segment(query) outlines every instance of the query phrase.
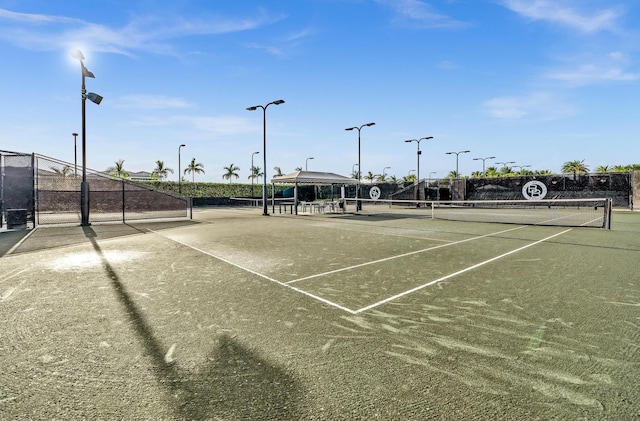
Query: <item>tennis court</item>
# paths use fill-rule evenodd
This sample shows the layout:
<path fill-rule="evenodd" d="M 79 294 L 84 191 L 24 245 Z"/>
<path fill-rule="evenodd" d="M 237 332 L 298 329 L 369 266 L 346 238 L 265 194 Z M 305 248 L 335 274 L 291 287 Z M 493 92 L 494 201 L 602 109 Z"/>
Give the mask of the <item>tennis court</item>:
<path fill-rule="evenodd" d="M 613 211 L 611 230 L 439 220 L 396 214 L 274 214 L 265 218 L 257 208 L 195 210 L 193 220 L 40 228 L 27 234 L 1 233 L 4 254 L 0 259 L 0 316 L 4 322 L 0 342 L 4 368 L 0 380 L 0 418 L 5 419 L 546 419 L 635 419 L 639 417 L 640 339 L 640 213 Z"/>

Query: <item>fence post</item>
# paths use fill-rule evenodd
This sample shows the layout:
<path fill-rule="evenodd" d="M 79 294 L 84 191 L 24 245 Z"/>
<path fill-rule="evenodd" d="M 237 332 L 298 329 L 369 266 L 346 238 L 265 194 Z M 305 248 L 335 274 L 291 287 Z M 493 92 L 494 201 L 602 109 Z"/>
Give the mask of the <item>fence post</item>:
<path fill-rule="evenodd" d="M 125 215 L 125 207 L 126 209 L 125 200 L 125 183 L 124 179 L 121 180 L 122 190 L 122 222 L 124 223 L 126 222 Z"/>

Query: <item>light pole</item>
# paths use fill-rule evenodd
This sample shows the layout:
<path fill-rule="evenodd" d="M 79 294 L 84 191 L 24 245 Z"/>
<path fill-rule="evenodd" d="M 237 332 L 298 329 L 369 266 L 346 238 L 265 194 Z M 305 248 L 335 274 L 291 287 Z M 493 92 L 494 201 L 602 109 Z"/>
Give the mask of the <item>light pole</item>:
<path fill-rule="evenodd" d="M 356 192 L 356 211 L 362 210 L 362 205 L 360 200 L 358 200 L 359 195 L 358 193 L 360 189 L 361 164 L 361 138 L 360 134 L 363 127 L 367 127 L 375 125 L 375 122 L 372 122 L 359 126 L 350 127 L 345 129 L 347 131 L 351 131 L 357 128 L 358 132 L 358 182 Z"/>
<path fill-rule="evenodd" d="M 496 165 L 498 165 L 502 164 L 504 169 L 505 168 L 506 168 L 508 164 L 515 164 L 515 161 L 509 161 L 507 162 L 495 162 Z"/>
<path fill-rule="evenodd" d="M 473 158 L 473 160 L 482 160 L 483 164 L 483 167 L 482 174 L 484 178 L 485 172 L 485 161 L 488 159 L 495 159 L 495 156 L 490 156 L 492 157 L 478 158 Z"/>
<path fill-rule="evenodd" d="M 274 101 L 270 102 L 265 105 L 258 105 L 246 108 L 246 110 L 250 111 L 254 111 L 260 108 L 263 110 L 263 165 L 264 169 L 263 180 L 263 192 L 262 196 L 263 204 L 263 215 L 268 217 L 267 204 L 267 174 L 266 170 L 267 166 L 266 155 L 266 111 L 269 106 L 273 104 L 278 105 L 285 103 L 284 99 Z"/>
<path fill-rule="evenodd" d="M 179 181 L 178 179 L 179 190 L 179 194 L 181 194 L 181 180 L 182 176 L 181 171 L 181 155 L 180 150 L 181 148 L 187 146 L 184 144 L 180 144 L 178 150 L 178 173 Z"/>
<path fill-rule="evenodd" d="M 71 56 L 80 61 L 82 78 L 81 92 L 82 114 L 82 171 L 81 194 L 81 226 L 90 226 L 89 217 L 89 185 L 86 179 L 86 98 L 99 105 L 103 98 L 102 96 L 91 92 L 87 93 L 86 91 L 85 80 L 86 77 L 95 78 L 94 74 L 85 67 L 83 61 L 85 57 L 80 50 L 75 50 L 71 52 Z"/>
<path fill-rule="evenodd" d="M 357 163 L 352 165 L 352 175 L 355 176 L 353 177 L 358 179 L 360 178 L 359 175 L 359 169 L 357 174 L 355 171 L 355 167 L 359 165 Z"/>
<path fill-rule="evenodd" d="M 72 133 L 72 135 L 74 138 L 74 176 L 77 182 L 77 139 L 78 133 Z"/>
<path fill-rule="evenodd" d="M 392 167 L 384 167 L 383 170 L 382 175 L 382 179 L 383 183 L 385 181 L 386 173 L 385 174 L 386 169 L 390 169 Z"/>
<path fill-rule="evenodd" d="M 310 160 L 311 158 L 311 160 L 315 158 L 313 157 L 308 157 L 307 159 L 306 157 L 305 167 L 305 171 L 308 171 L 308 160 Z"/>
<path fill-rule="evenodd" d="M 520 169 L 521 172 L 523 168 L 531 167 L 531 165 L 524 165 L 520 166 L 518 165 L 513 165 L 513 167 L 517 168 L 521 168 Z"/>
<path fill-rule="evenodd" d="M 446 154 L 455 154 L 456 156 L 456 178 L 459 178 L 460 176 L 458 170 L 458 158 L 460 154 L 464 153 L 468 153 L 471 151 L 469 150 L 463 150 L 465 151 L 451 152 L 446 152 Z"/>
<path fill-rule="evenodd" d="M 412 139 L 406 140 L 404 141 L 408 143 L 415 142 L 417 143 L 417 175 L 416 190 L 417 200 L 421 200 L 422 198 L 420 192 L 421 189 L 419 188 L 420 182 L 420 158 L 421 152 L 420 147 L 420 143 L 422 140 L 426 140 L 433 139 L 433 135 L 428 137 L 424 137 L 419 139 Z"/>
<path fill-rule="evenodd" d="M 261 153 L 258 151 L 254 152 L 253 152 L 251 156 L 251 184 L 252 182 L 251 189 L 251 196 L 253 200 L 254 194 L 254 178 L 255 174 L 254 165 L 254 158 L 253 160 L 254 155 Z"/>

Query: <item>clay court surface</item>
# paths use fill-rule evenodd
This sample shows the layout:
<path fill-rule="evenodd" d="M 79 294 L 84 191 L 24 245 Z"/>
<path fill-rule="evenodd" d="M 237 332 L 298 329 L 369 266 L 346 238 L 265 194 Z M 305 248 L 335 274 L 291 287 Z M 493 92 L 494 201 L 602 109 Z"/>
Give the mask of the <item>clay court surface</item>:
<path fill-rule="evenodd" d="M 342 214 L 261 215 L 261 208 L 195 210 L 193 220 L 41 228 L 31 231 L 0 232 L 0 356 L 0 420 L 117 420 L 263 420 L 586 419 L 631 420 L 640 418 L 640 212 L 613 212 L 612 229 L 547 227 Z"/>

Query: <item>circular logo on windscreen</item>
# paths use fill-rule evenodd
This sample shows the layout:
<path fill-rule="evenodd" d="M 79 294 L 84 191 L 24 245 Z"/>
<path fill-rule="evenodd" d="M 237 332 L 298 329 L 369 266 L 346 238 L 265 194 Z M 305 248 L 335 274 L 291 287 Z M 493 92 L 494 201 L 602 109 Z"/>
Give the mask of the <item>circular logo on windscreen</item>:
<path fill-rule="evenodd" d="M 522 191 L 523 196 L 528 200 L 537 200 L 542 199 L 546 196 L 547 192 L 547 188 L 545 184 L 537 180 L 533 180 L 528 182 L 523 186 Z"/>
<path fill-rule="evenodd" d="M 374 186 L 370 189 L 369 194 L 371 199 L 375 200 L 379 199 L 381 195 L 381 191 L 379 187 L 378 186 Z"/>

